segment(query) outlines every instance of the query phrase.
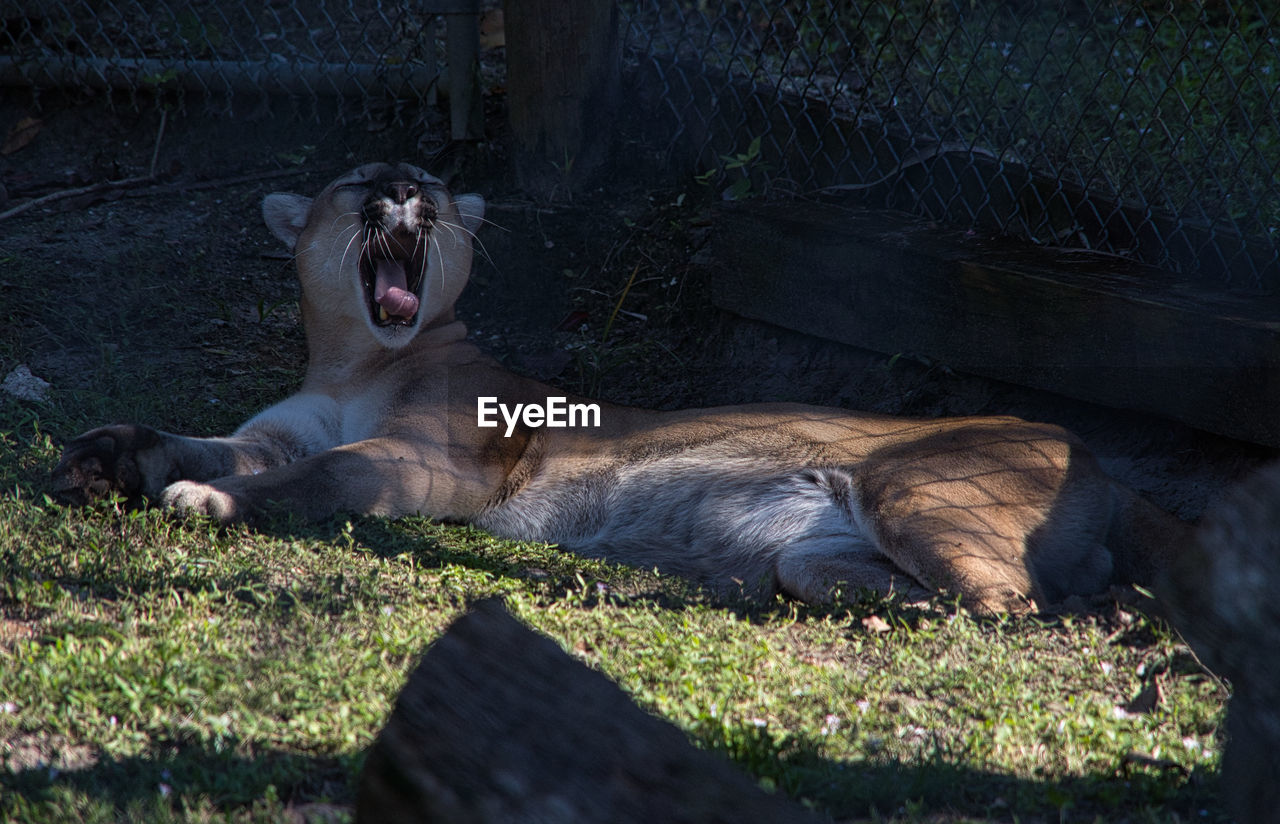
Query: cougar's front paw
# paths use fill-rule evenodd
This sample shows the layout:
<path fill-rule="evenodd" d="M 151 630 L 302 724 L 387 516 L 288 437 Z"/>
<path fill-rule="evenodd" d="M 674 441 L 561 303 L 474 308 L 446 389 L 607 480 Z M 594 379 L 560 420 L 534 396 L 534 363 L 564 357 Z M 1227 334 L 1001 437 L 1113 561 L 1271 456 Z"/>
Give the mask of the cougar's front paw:
<path fill-rule="evenodd" d="M 159 445 L 160 435 L 156 430 L 140 425 L 121 424 L 97 428 L 77 437 L 67 445 L 59 462 L 52 472 L 51 482 L 54 499 L 68 505 L 84 505 L 95 499 L 102 498 L 114 493 L 124 496 L 133 506 L 141 502 L 145 479 L 138 465 L 138 453 Z"/>
<path fill-rule="evenodd" d="M 185 515 L 194 514 L 209 516 L 222 524 L 245 520 L 249 513 L 249 507 L 235 495 L 206 483 L 183 480 L 171 484 L 165 488 L 161 496 L 161 502 L 164 507 Z"/>

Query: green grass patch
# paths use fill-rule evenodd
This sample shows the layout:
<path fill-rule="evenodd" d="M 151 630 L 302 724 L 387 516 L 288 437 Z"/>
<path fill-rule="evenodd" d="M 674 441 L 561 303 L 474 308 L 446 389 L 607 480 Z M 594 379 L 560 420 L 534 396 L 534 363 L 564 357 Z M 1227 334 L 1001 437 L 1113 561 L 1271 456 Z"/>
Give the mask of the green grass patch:
<path fill-rule="evenodd" d="M 0 819 L 30 821 L 268 821 L 292 813 L 349 815 L 361 761 L 418 655 L 473 598 L 501 595 L 516 615 L 622 685 L 640 705 L 678 725 L 699 745 L 729 757 L 763 782 L 840 821 L 1225 821 L 1213 794 L 1224 691 L 1165 630 L 1133 615 L 979 621 L 942 602 L 929 609 L 905 609 L 876 599 L 820 611 L 782 602 L 759 606 L 717 603 L 678 581 L 419 519 L 351 519 L 321 524 L 222 529 L 153 511 L 127 512 L 109 503 L 78 512 L 48 503 L 40 485 L 58 450 L 30 410 L 9 403 L 0 469 L 6 492 L 0 499 Z M 1149 713 L 1122 709 L 1153 682 L 1162 698 Z"/>

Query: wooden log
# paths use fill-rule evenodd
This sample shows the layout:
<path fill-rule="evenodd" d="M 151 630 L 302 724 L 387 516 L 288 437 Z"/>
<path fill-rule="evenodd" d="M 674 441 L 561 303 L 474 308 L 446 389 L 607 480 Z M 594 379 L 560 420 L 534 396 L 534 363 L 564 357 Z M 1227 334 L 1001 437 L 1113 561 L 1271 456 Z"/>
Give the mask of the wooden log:
<path fill-rule="evenodd" d="M 620 59 L 617 7 L 611 0 L 509 0 L 504 4 L 508 75 L 507 100 L 517 178 L 522 188 L 544 199 L 571 194 L 573 189 L 589 184 L 606 166 L 612 146 L 619 95 Z"/>
<path fill-rule="evenodd" d="M 358 785 L 357 822 L 554 822 L 570 824 L 681 822 L 815 823 L 814 816 L 783 798 L 766 792 L 720 757 L 693 747 L 677 728 L 641 710 L 610 680 L 573 659 L 552 641 L 522 626 L 496 601 L 486 601 L 459 619 L 429 648 L 399 696 L 390 719 L 370 751 Z"/>
<path fill-rule="evenodd" d="M 1280 303 L 1273 297 L 1235 295 L 1178 280 L 1161 271 L 1112 256 L 1049 249 L 953 230 L 906 216 L 816 204 L 749 203 L 721 209 L 712 234 L 713 299 L 721 307 L 750 318 L 886 354 L 918 354 L 955 369 L 1097 403 L 1166 416 L 1212 432 L 1279 447 L 1280 443 Z"/>

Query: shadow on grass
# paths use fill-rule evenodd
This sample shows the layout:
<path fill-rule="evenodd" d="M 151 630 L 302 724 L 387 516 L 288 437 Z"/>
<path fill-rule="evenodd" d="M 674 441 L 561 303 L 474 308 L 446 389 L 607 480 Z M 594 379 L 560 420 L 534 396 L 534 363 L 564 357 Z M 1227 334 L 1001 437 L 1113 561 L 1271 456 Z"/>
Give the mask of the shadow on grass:
<path fill-rule="evenodd" d="M 301 538 L 333 544 L 350 541 L 383 560 L 408 556 L 427 570 L 456 566 L 519 583 L 533 591 L 558 594 L 573 590 L 582 604 L 590 607 L 608 598 L 651 601 L 674 610 L 696 604 L 713 604 L 746 614 L 776 609 L 770 605 L 739 598 L 720 598 L 683 580 L 603 560 L 583 557 L 557 546 L 500 539 L 475 527 L 438 524 L 422 518 L 393 519 L 363 516 L 312 524 L 289 521 L 259 525 L 261 531 L 279 538 Z"/>
<path fill-rule="evenodd" d="M 103 806 L 120 811 L 157 805 L 174 809 L 197 808 L 202 803 L 223 811 L 248 808 L 265 801 L 275 800 L 291 806 L 315 801 L 342 805 L 354 803 L 355 789 L 354 778 L 364 756 L 315 756 L 269 750 L 253 757 L 237 756 L 185 745 L 166 755 L 147 755 L 118 759 L 104 758 L 91 766 L 58 772 L 44 765 L 11 771 L 0 770 L 0 819 L 20 808 L 30 812 L 62 810 L 71 805 L 82 811 Z"/>
<path fill-rule="evenodd" d="M 802 746 L 791 749 L 776 760 L 741 751 L 740 745 L 711 746 L 769 785 L 838 820 L 852 818 L 926 815 L 928 821 L 945 821 L 956 815 L 996 821 L 1138 821 L 1229 822 L 1217 797 L 1217 776 L 1197 772 L 1188 777 L 1181 774 L 1134 770 L 1110 775 L 1096 774 L 1051 781 L 1030 779 L 963 766 L 939 757 L 925 763 L 907 764 L 890 761 L 831 761 Z"/>
<path fill-rule="evenodd" d="M 702 740 L 704 746 L 730 758 L 762 781 L 810 807 L 822 821 L 905 816 L 907 820 L 945 821 L 956 815 L 994 821 L 1076 820 L 1226 822 L 1214 793 L 1217 782 L 1197 775 L 1175 787 L 1166 778 L 1143 774 L 1083 777 L 1060 782 L 1042 782 L 961 767 L 940 760 L 922 765 L 833 762 L 803 750 L 790 752 L 778 762 L 776 752 L 760 762 L 761 753 L 744 752 L 740 747 Z M 317 756 L 271 751 L 250 757 L 228 755 L 185 746 L 173 754 L 104 760 L 85 768 L 56 773 L 43 766 L 0 773 L 0 814 L 102 810 L 210 809 L 224 813 L 269 809 L 272 802 L 295 808 L 311 804 L 335 805 L 338 809 L 354 806 L 358 774 L 365 756 Z M 575 778 L 565 777 L 565 789 L 573 790 Z"/>
<path fill-rule="evenodd" d="M 1114 773 L 1043 782 L 960 766 L 964 754 L 905 765 L 870 756 L 841 762 L 822 757 L 816 742 L 752 731 L 711 726 L 693 733 L 698 745 L 726 756 L 757 778 L 837 819 L 942 813 L 1000 820 L 1057 820 L 1067 813 L 1072 820 L 1141 821 L 1225 821 L 1213 793 L 1217 782 L 1197 773 L 1188 778 L 1161 768 L 1122 764 Z M 246 809 L 267 798 L 293 805 L 315 802 L 351 804 L 361 756 L 317 756 L 268 750 L 254 756 L 231 756 L 183 743 L 151 755 L 106 761 L 53 776 L 46 766 L 0 772 L 0 820 L 13 804 L 38 805 L 71 798 L 122 811 L 140 802 L 175 809 L 198 802 L 223 811 Z M 607 598 L 649 600 L 671 609 L 713 604 L 761 621 L 793 607 L 784 603 L 762 604 L 705 595 L 674 579 L 663 578 L 650 589 L 611 594 L 611 581 L 635 581 L 631 570 L 586 561 L 555 549 L 525 549 L 509 542 L 496 542 L 474 531 L 430 533 L 437 527 L 411 519 L 360 518 L 307 525 L 279 521 L 260 528 L 264 534 L 337 544 L 345 542 L 385 559 L 407 554 L 427 568 L 454 564 L 506 578 L 529 580 L 532 563 L 544 567 L 545 578 L 535 579 L 553 593 L 562 586 L 581 587 L 584 607 Z M 131 589 L 142 584 L 142 568 L 124 576 L 103 566 L 95 569 L 95 589 Z M 211 577 L 224 592 L 244 574 L 256 580 L 257 572 L 223 570 Z M 604 590 L 589 576 L 582 585 L 579 571 L 603 575 Z M 884 602 L 868 602 L 855 609 L 875 610 Z M 67 582 L 85 583 L 83 569 Z M 296 597 L 279 588 L 272 598 Z M 190 586 L 209 586 L 211 581 L 192 580 Z"/>

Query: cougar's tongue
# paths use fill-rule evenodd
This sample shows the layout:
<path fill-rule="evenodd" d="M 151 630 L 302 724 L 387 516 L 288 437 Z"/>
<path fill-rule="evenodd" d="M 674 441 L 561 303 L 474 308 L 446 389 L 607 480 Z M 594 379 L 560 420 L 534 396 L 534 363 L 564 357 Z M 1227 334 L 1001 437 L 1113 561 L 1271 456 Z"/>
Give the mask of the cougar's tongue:
<path fill-rule="evenodd" d="M 390 316 L 407 319 L 413 316 L 419 305 L 418 298 L 408 290 L 404 261 L 390 260 L 380 260 L 376 262 L 374 293 L 374 299 Z"/>

